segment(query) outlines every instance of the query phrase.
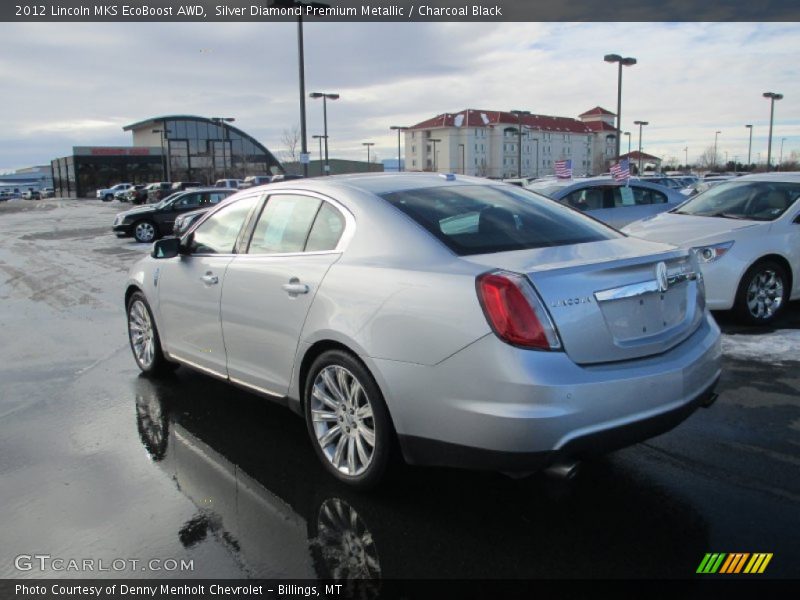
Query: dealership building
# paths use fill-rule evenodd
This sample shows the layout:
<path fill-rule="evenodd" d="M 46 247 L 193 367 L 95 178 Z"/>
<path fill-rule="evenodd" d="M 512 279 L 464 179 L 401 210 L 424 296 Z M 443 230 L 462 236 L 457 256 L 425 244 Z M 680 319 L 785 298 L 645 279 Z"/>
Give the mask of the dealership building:
<path fill-rule="evenodd" d="M 222 178 L 243 178 L 249 175 L 277 174 L 285 172 L 283 167 L 270 151 L 251 136 L 230 124 L 230 120 L 185 115 L 155 117 L 123 127 L 133 134 L 133 146 L 88 146 L 74 147 L 72 155 L 52 160 L 51 165 L 54 188 L 57 196 L 89 197 L 94 195 L 96 189 L 103 188 L 122 182 L 141 184 L 159 181 L 195 181 L 206 185 Z"/>

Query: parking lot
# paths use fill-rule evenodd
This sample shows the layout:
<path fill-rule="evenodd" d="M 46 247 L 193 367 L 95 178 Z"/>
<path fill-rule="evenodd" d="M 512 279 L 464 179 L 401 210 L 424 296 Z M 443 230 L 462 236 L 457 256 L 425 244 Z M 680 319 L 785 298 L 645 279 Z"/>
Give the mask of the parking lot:
<path fill-rule="evenodd" d="M 51 199 L 0 204 L 0 465 L 3 544 L 0 577 L 382 577 L 386 578 L 691 577 L 707 552 L 766 552 L 775 554 L 764 576 L 798 578 L 796 558 L 800 545 L 800 302 L 791 303 L 774 331 L 741 328 L 727 315 L 719 315 L 725 353 L 719 400 L 665 435 L 582 465 L 578 479 L 566 483 L 539 475 L 515 480 L 500 474 L 406 467 L 378 493 L 360 494 L 347 489 L 322 472 L 300 418 L 253 395 L 184 368 L 159 381 L 141 376 L 129 352 L 123 299 L 126 271 L 149 247 L 111 234 L 113 216 L 128 206 L 91 200 Z M 124 569 L 90 573 L 24 567 L 15 557 L 39 553 L 66 559 L 125 560 Z"/>

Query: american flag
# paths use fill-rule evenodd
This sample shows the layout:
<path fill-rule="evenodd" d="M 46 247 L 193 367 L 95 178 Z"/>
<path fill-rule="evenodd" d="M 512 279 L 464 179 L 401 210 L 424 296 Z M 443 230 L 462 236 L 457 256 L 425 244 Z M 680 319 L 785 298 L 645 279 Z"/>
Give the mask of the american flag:
<path fill-rule="evenodd" d="M 568 179 L 572 178 L 572 163 L 571 159 L 569 160 L 559 160 L 555 162 L 555 174 L 557 178 L 562 179 Z"/>
<path fill-rule="evenodd" d="M 630 168 L 628 159 L 623 159 L 616 164 L 611 166 L 610 171 L 615 181 L 627 181 L 630 177 Z"/>

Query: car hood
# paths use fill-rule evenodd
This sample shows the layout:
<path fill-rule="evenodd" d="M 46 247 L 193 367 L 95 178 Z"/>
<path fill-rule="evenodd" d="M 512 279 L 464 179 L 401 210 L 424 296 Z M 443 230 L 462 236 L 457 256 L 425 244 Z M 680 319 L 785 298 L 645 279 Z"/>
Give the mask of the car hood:
<path fill-rule="evenodd" d="M 145 206 L 132 209 L 118 214 L 118 216 L 129 217 L 142 215 L 147 214 L 152 214 L 158 212 L 155 208 L 155 206 Z"/>
<path fill-rule="evenodd" d="M 634 222 L 623 228 L 623 232 L 633 236 L 652 241 L 669 243 L 685 247 L 693 246 L 718 237 L 732 235 L 738 231 L 762 225 L 764 223 L 745 220 L 730 219 L 721 217 L 707 217 L 669 213 L 661 214 Z"/>

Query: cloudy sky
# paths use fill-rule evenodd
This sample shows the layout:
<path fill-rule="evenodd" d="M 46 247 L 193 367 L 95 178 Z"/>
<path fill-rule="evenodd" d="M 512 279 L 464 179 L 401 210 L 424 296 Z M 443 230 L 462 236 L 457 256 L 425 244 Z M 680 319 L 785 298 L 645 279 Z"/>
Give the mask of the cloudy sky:
<path fill-rule="evenodd" d="M 623 127 L 638 136 L 633 120 L 647 120 L 642 146 L 646 152 L 683 162 L 685 146 L 691 163 L 712 144 L 719 129 L 719 157 L 747 159 L 747 123 L 754 124 L 753 159 L 765 161 L 770 102 L 761 96 L 764 91 L 782 92 L 786 98 L 776 103 L 774 155 L 779 152 L 781 138 L 786 138 L 783 155 L 800 150 L 800 24 L 646 23 L 306 23 L 306 91 L 340 92 L 341 99 L 328 105 L 330 152 L 333 157 L 366 159 L 363 141 L 373 141 L 380 159 L 396 157 L 396 137 L 389 125 L 411 125 L 436 114 L 470 108 L 506 110 L 523 109 L 536 113 L 574 117 L 597 105 L 616 110 L 616 67 L 602 62 L 606 52 L 636 57 L 640 63 L 623 71 Z M 0 128 L 0 172 L 36 164 L 69 154 L 73 145 L 130 145 L 131 137 L 121 127 L 149 117 L 170 114 L 236 117 L 236 125 L 280 153 L 282 132 L 299 124 L 296 25 L 289 23 L 0 23 L 0 79 L 3 91 L 3 122 Z M 309 136 L 322 133 L 322 108 L 319 101 L 308 101 L 308 136 L 314 158 L 317 148 Z"/>

